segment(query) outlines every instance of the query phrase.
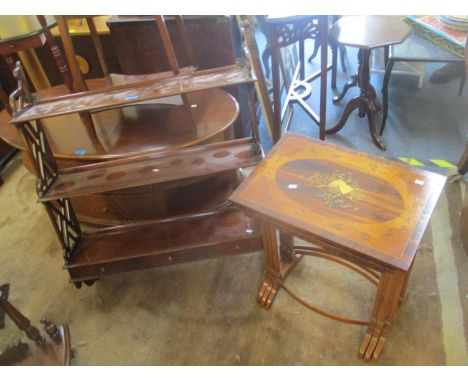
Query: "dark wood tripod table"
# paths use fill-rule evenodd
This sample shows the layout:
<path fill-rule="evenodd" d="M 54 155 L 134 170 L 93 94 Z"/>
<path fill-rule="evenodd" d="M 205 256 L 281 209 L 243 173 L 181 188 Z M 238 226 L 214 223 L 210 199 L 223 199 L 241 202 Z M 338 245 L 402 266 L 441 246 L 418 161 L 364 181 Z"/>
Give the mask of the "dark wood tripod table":
<path fill-rule="evenodd" d="M 367 154 L 288 132 L 273 148 L 255 170 L 229 198 L 262 223 L 265 264 L 265 276 L 258 295 L 258 301 L 266 310 L 270 307 L 279 289 L 283 289 L 296 300 L 313 311 L 338 321 L 368 327 L 358 353 L 366 360 L 374 360 L 379 357 L 399 307 L 403 300 L 416 251 L 445 182 L 445 177 L 434 173 L 414 169 L 399 163 L 372 157 Z M 303 300 L 286 286 L 285 278 L 303 256 L 316 256 L 336 262 L 358 272 L 377 287 L 374 304 L 369 319 L 361 320 L 343 317 L 322 310 Z M 294 236 L 306 241 L 312 246 L 294 246 Z M 279 230 L 279 247 L 277 236 Z"/>
<path fill-rule="evenodd" d="M 370 133 L 374 143 L 382 150 L 386 149 L 376 127 L 375 113 L 383 108 L 378 101 L 375 89 L 370 82 L 370 57 L 372 49 L 383 47 L 387 50 L 390 45 L 402 43 L 411 32 L 412 28 L 398 18 L 387 16 L 348 16 L 340 19 L 331 29 L 331 36 L 341 45 L 359 48 L 358 57 L 358 74 L 352 76 L 350 81 L 346 83 L 341 94 L 333 98 L 334 103 L 341 101 L 351 87 L 360 86 L 360 95 L 351 99 L 346 106 L 342 116 L 337 125 L 325 131 L 326 134 L 335 134 L 343 128 L 352 111 L 359 108 L 359 117 L 367 116 Z"/>
<path fill-rule="evenodd" d="M 0 366 L 7 366 L 11 365 L 24 366 L 70 366 L 72 355 L 70 334 L 68 325 L 57 325 L 46 319 L 40 320 L 44 325 L 45 336 L 37 327 L 33 326 L 29 319 L 14 307 L 8 300 L 9 288 L 9 284 L 0 285 L 0 329 L 4 328 L 5 314 L 15 323 L 18 328 L 24 332 L 30 341 L 34 342 L 35 346 L 30 347 L 28 343 L 18 341 L 0 353 Z"/>

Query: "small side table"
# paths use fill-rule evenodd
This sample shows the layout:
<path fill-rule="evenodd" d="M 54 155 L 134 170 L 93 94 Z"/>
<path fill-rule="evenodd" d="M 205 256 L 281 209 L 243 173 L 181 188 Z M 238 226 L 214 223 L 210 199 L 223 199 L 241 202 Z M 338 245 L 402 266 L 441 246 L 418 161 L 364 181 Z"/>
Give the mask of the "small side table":
<path fill-rule="evenodd" d="M 445 176 L 411 168 L 402 164 L 371 156 L 367 154 L 288 132 L 273 148 L 246 181 L 231 195 L 230 200 L 262 222 L 265 264 L 265 276 L 258 295 L 258 301 L 266 310 L 270 307 L 279 289 L 283 289 L 296 300 L 310 309 L 329 318 L 350 324 L 361 325 L 367 329 L 358 353 L 366 360 L 374 360 L 379 357 L 400 305 L 403 300 L 417 248 L 446 180 Z M 303 300 L 286 286 L 285 279 L 302 256 L 316 256 L 336 262 L 357 272 L 377 286 L 374 304 L 369 319 L 363 320 L 339 316 L 322 310 Z M 313 246 L 294 246 L 293 236 L 313 244 Z M 278 249 L 277 229 L 280 233 Z"/>
<path fill-rule="evenodd" d="M 7 63 L 13 72 L 15 68 L 15 63 L 12 54 L 22 51 L 41 47 L 47 43 L 49 46 L 57 66 L 61 74 L 65 84 L 70 91 L 73 91 L 73 81 L 66 62 L 50 31 L 56 24 L 54 19 L 49 16 L 47 17 L 39 15 L 40 16 L 2 16 L 2 25 L 7 28 L 0 31 L 0 55 L 4 55 Z M 30 78 L 34 79 L 33 70 L 39 78 L 36 82 L 35 87 L 38 83 L 42 89 L 44 83 L 49 83 L 43 69 L 35 55 L 31 66 Z M 16 33 L 10 33 L 8 29 L 11 23 L 19 29 L 11 28 Z M 27 26 L 23 31 L 23 26 Z"/>
<path fill-rule="evenodd" d="M 397 17 L 391 16 L 348 16 L 340 19 L 331 29 L 331 35 L 340 45 L 355 47 L 359 48 L 358 59 L 358 74 L 351 77 L 350 81 L 346 83 L 341 94 L 333 98 L 333 102 L 340 102 L 350 88 L 357 85 L 360 89 L 360 95 L 350 100 L 346 106 L 342 116 L 337 125 L 327 130 L 325 134 L 335 134 L 343 128 L 349 116 L 353 110 L 359 109 L 359 116 L 363 117 L 367 115 L 370 133 L 374 143 L 382 150 L 386 149 L 376 127 L 375 113 L 383 108 L 378 101 L 375 89 L 370 82 L 370 60 L 371 50 L 380 47 L 385 47 L 403 42 L 410 33 L 412 28 Z"/>
<path fill-rule="evenodd" d="M 6 314 L 13 321 L 20 330 L 24 332 L 30 341 L 34 342 L 35 346 L 31 347 L 26 343 L 19 341 L 8 347 L 2 352 L 0 352 L 0 366 L 16 365 L 17 366 L 70 366 L 73 353 L 71 347 L 70 331 L 68 325 L 57 325 L 46 319 L 41 320 L 46 336 L 36 327 L 31 324 L 30 320 L 15 308 L 8 300 L 9 288 L 9 284 L 0 285 L 0 329 L 4 328 L 4 319 Z"/>
<path fill-rule="evenodd" d="M 273 125 L 272 138 L 274 143 L 278 141 L 283 133 L 281 126 L 283 117 L 286 111 L 286 107 L 291 103 L 298 103 L 308 115 L 319 127 L 319 133 L 320 139 L 325 139 L 326 111 L 327 73 L 333 67 L 328 65 L 328 16 L 309 16 L 302 15 L 298 16 L 292 16 L 278 17 L 268 16 L 266 20 L 269 27 L 272 63 L 273 107 Z M 299 62 L 290 84 L 285 83 L 286 91 L 286 99 L 281 107 L 280 62 L 280 49 L 291 45 L 297 42 L 299 43 Z M 318 39 L 321 47 L 326 47 L 321 52 L 320 70 L 305 78 L 305 68 L 304 45 L 307 38 Z M 318 116 L 306 102 L 311 94 L 312 88 L 310 83 L 320 77 L 320 109 Z"/>

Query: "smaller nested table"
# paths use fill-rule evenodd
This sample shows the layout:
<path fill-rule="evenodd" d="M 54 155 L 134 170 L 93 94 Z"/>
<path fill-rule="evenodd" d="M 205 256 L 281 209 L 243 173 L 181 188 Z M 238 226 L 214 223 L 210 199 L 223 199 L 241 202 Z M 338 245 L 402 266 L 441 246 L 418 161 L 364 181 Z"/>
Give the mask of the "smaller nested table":
<path fill-rule="evenodd" d="M 444 176 L 411 168 L 402 164 L 371 156 L 367 154 L 288 132 L 273 148 L 250 176 L 231 196 L 230 200 L 261 221 L 265 262 L 265 276 L 258 295 L 258 301 L 265 309 L 269 309 L 280 287 L 300 303 L 318 313 L 335 320 L 368 327 L 358 353 L 366 360 L 378 359 L 404 296 L 417 248 L 446 180 Z M 285 278 L 302 256 L 315 256 L 334 261 L 361 274 L 377 287 L 374 304 L 369 319 L 365 320 L 342 317 L 322 310 L 303 300 L 285 285 Z M 313 244 L 312 246 L 294 246 L 294 236 Z M 277 236 L 279 230 L 279 249 Z"/>
<path fill-rule="evenodd" d="M 341 101 L 350 87 L 359 86 L 360 90 L 360 95 L 350 100 L 346 106 L 342 116 L 337 125 L 327 130 L 325 134 L 335 134 L 343 128 L 348 118 L 353 110 L 359 109 L 359 116 L 363 117 L 367 115 L 370 133 L 374 143 L 382 150 L 386 149 L 376 127 L 375 113 L 383 108 L 378 101 L 375 89 L 370 82 L 370 60 L 371 50 L 380 47 L 385 47 L 403 42 L 410 33 L 412 28 L 397 17 L 391 16 L 348 16 L 340 19 L 331 29 L 331 36 L 341 45 L 359 48 L 358 57 L 358 74 L 352 76 L 350 81 L 346 83 L 341 94 L 333 98 L 334 103 Z"/>

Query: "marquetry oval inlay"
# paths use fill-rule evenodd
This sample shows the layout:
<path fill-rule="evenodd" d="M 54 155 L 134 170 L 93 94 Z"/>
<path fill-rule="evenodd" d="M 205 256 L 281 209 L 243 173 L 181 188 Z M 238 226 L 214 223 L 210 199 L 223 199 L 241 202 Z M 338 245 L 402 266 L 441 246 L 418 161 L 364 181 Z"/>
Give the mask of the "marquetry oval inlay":
<path fill-rule="evenodd" d="M 356 223 L 380 223 L 397 218 L 404 211 L 404 203 L 402 198 L 392 185 L 386 181 L 340 165 L 322 160 L 309 160 L 305 159 L 291 161 L 281 166 L 278 170 L 276 177 L 276 181 L 280 189 L 290 198 L 319 214 L 337 219 L 344 219 Z"/>

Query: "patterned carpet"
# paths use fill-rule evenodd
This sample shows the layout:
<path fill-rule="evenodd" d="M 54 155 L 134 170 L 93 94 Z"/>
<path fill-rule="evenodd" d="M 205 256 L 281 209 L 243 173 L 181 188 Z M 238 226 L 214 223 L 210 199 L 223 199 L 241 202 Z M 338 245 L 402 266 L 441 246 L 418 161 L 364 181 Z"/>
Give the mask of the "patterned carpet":
<path fill-rule="evenodd" d="M 255 302 L 256 292 L 262 280 L 263 259 L 261 253 L 205 261 L 139 272 L 100 281 L 93 286 L 78 290 L 68 283 L 67 273 L 62 268 L 63 261 L 60 248 L 45 211 L 36 201 L 33 177 L 16 161 L 5 174 L 5 184 L 0 190 L 0 283 L 10 283 L 10 300 L 37 325 L 42 316 L 56 321 L 69 323 L 73 346 L 76 350 L 75 365 L 363 365 L 357 357 L 357 351 L 364 334 L 364 328 L 335 322 L 310 312 L 280 291 L 270 311 L 264 311 Z M 419 249 L 410 283 L 407 298 L 401 309 L 378 365 L 468 365 L 468 257 L 463 253 L 457 223 L 462 197 L 460 184 L 448 182 Z M 288 280 L 288 285 L 308 300 L 323 308 L 358 319 L 367 319 L 375 288 L 360 276 L 333 263 L 308 257 L 302 261 Z M 0 331 L 0 350 L 17 339 L 20 333 L 7 318 L 6 328 Z"/>

